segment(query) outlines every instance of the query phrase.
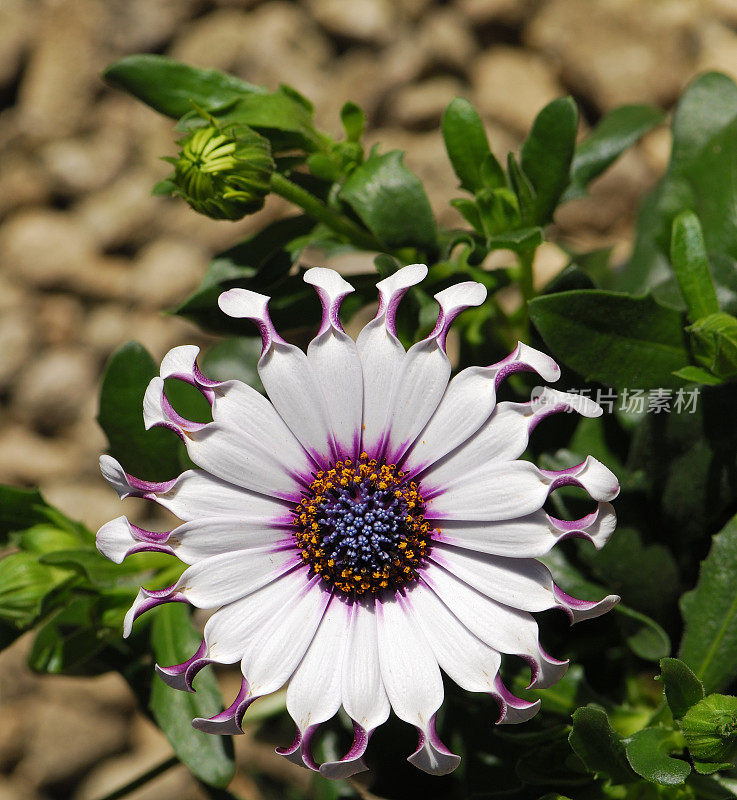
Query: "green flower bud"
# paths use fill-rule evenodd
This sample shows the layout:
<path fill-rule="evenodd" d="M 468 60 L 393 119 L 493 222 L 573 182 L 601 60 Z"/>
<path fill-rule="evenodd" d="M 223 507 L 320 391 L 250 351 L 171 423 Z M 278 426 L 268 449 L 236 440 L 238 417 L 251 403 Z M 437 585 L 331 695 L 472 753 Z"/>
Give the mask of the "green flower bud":
<path fill-rule="evenodd" d="M 689 751 L 694 759 L 704 762 L 727 762 L 732 760 L 737 751 L 737 697 L 716 694 L 712 694 L 697 703 L 685 714 L 680 723 Z"/>
<path fill-rule="evenodd" d="M 195 130 L 179 141 L 181 151 L 178 158 L 169 160 L 174 164 L 174 173 L 169 180 L 175 185 L 174 193 L 182 197 L 196 211 L 216 219 L 237 220 L 262 208 L 264 200 L 270 189 L 270 179 L 275 167 L 268 139 L 242 124 L 223 129 L 213 124 Z"/>

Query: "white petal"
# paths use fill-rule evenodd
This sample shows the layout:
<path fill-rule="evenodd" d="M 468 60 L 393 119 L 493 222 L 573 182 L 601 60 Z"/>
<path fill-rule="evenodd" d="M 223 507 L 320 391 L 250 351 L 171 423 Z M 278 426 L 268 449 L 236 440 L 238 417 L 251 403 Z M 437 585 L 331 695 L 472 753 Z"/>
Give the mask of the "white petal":
<path fill-rule="evenodd" d="M 333 270 L 322 268 L 312 268 L 305 273 L 304 281 L 315 286 L 323 307 L 323 317 L 320 331 L 308 346 L 307 357 L 322 391 L 327 409 L 337 452 L 354 457 L 359 455 L 362 418 L 363 394 L 363 377 L 360 359 L 354 341 L 344 332 L 339 319 L 339 308 L 344 297 L 355 289 Z"/>
<path fill-rule="evenodd" d="M 423 483 L 423 494 L 426 498 L 427 511 L 425 515 L 428 519 L 489 520 L 511 519 L 527 515 L 541 508 L 550 493 L 561 486 L 571 485 L 585 489 L 593 499 L 599 501 L 610 501 L 619 493 L 619 484 L 612 472 L 594 458 L 588 457 L 585 462 L 571 468 L 557 471 L 541 470 L 527 461 L 495 462 L 484 464 L 466 474 L 460 474 L 443 486 L 434 485 L 435 476 Z"/>
<path fill-rule="evenodd" d="M 456 577 L 496 601 L 517 609 L 534 612 L 548 610 L 558 605 L 554 592 L 554 585 L 552 577 L 547 567 L 535 559 L 507 558 L 456 548 L 438 543 L 432 549 L 431 559 Z"/>
<path fill-rule="evenodd" d="M 153 500 L 183 520 L 188 521 L 201 517 L 227 516 L 232 517 L 246 515 L 276 518 L 283 518 L 290 508 L 285 502 L 246 490 L 228 483 L 199 470 L 188 470 L 172 481 L 156 483 L 140 480 L 124 472 L 120 464 L 110 456 L 104 455 L 100 458 L 101 472 L 116 490 L 122 499 L 131 496 Z"/>
<path fill-rule="evenodd" d="M 189 603 L 199 608 L 212 609 L 231 603 L 257 590 L 288 570 L 301 563 L 299 552 L 293 547 L 281 549 L 260 546 L 216 555 L 189 566 L 174 585 L 173 591 L 181 593 Z"/>
<path fill-rule="evenodd" d="M 599 416 L 602 412 L 599 406 L 589 399 L 579 395 L 561 393 L 546 387 L 529 403 L 500 402 L 479 430 L 453 451 L 445 450 L 449 454 L 429 466 L 425 473 L 426 478 L 438 486 L 450 482 L 457 476 L 465 474 L 490 461 L 506 461 L 518 459 L 527 448 L 531 432 L 541 420 L 552 414 L 573 410 L 590 417 Z M 449 416 L 446 426 L 449 437 L 454 423 L 457 427 L 467 411 L 459 412 L 456 418 Z M 425 432 L 417 442 L 423 441 Z M 416 469 L 407 464 L 407 469 Z M 454 381 L 461 377 L 461 372 Z"/>
<path fill-rule="evenodd" d="M 249 684 L 250 692 L 254 697 L 271 693 L 281 688 L 291 676 L 304 656 L 317 630 L 331 596 L 321 579 L 317 577 L 298 594 L 285 603 L 280 613 L 267 624 L 262 626 L 247 644 L 241 662 L 242 671 Z"/>
<path fill-rule="evenodd" d="M 321 723 L 333 717 L 341 706 L 342 664 L 351 614 L 350 607 L 339 598 L 333 597 L 327 608 L 316 633 L 304 657 L 290 680 L 286 701 L 287 709 L 298 728 L 296 746 L 278 751 L 294 760 L 303 760 L 306 765 L 311 767 L 315 764 L 308 749 L 312 732 Z"/>
<path fill-rule="evenodd" d="M 276 525 L 268 518 L 247 517 L 227 518 L 203 518 L 186 523 L 173 530 L 167 541 L 176 556 L 182 561 L 188 564 L 193 564 L 209 557 L 252 547 L 268 547 L 278 549 L 294 541 L 291 531 L 284 525 Z"/>
<path fill-rule="evenodd" d="M 434 774 L 448 774 L 459 764 L 459 757 L 449 752 L 436 737 L 434 729 L 434 717 L 443 700 L 443 685 L 437 661 L 411 610 L 411 591 L 407 600 L 398 592 L 390 602 L 376 601 L 379 658 L 383 683 L 393 709 L 399 718 L 414 725 L 420 733 L 420 743 L 417 750 L 409 758 L 410 762 L 424 771 Z"/>
<path fill-rule="evenodd" d="M 448 386 L 437 409 L 411 449 L 403 466 L 408 471 L 415 472 L 437 461 L 467 440 L 486 422 L 495 409 L 497 388 L 503 379 L 513 372 L 536 370 L 547 380 L 557 380 L 561 372 L 552 359 L 525 345 L 519 344 L 515 350 L 507 359 L 487 367 L 469 367 L 455 376 Z"/>
<path fill-rule="evenodd" d="M 569 537 L 587 538 L 599 549 L 606 543 L 616 527 L 616 517 L 613 507 L 607 503 L 600 503 L 596 511 L 581 519 L 573 521 L 556 520 L 541 510 L 517 519 L 497 521 L 478 521 L 444 520 L 440 524 L 440 540 L 456 546 L 496 555 L 517 558 L 544 556 L 558 542 Z"/>
<path fill-rule="evenodd" d="M 256 323 L 262 336 L 262 352 L 258 366 L 259 375 L 272 403 L 284 421 L 311 456 L 322 464 L 334 451 L 330 423 L 322 389 L 306 356 L 299 348 L 284 341 L 276 332 L 268 312 L 268 297 L 243 289 L 232 289 L 220 295 L 218 302 L 221 309 L 232 317 L 250 319 Z"/>
<path fill-rule="evenodd" d="M 387 460 L 391 462 L 398 461 L 425 426 L 439 404 L 447 385 L 451 370 L 450 362 L 445 351 L 445 342 L 449 327 L 457 315 L 466 308 L 479 305 L 485 300 L 486 290 L 480 283 L 464 282 L 445 289 L 435 296 L 440 306 L 436 327 L 428 337 L 412 346 L 407 352 L 396 378 L 390 401 L 390 410 L 388 418 L 389 429 L 386 434 L 385 453 Z"/>
<path fill-rule="evenodd" d="M 380 442 L 386 423 L 393 386 L 406 352 L 396 335 L 395 320 L 398 304 L 410 287 L 420 282 L 427 275 L 427 266 L 420 264 L 414 264 L 405 267 L 377 284 L 380 295 L 380 305 L 375 318 L 364 327 L 359 334 L 356 343 L 362 366 L 364 379 L 363 422 L 363 448 L 373 455 Z"/>
<path fill-rule="evenodd" d="M 473 473 L 457 475 L 453 483 L 435 488 L 430 478 L 423 482 L 423 494 L 426 498 L 426 519 L 497 520 L 511 519 L 529 514 L 541 508 L 549 494 L 551 482 L 530 462 L 522 461 L 508 462 L 491 462 L 479 467 Z"/>
<path fill-rule="evenodd" d="M 501 655 L 469 631 L 435 593 L 421 582 L 412 592 L 411 601 L 413 610 L 440 666 L 452 680 L 465 690 L 475 692 L 491 692 L 494 687 L 494 680 L 501 664 Z"/>
<path fill-rule="evenodd" d="M 532 685 L 544 687 L 551 685 L 561 678 L 567 668 L 568 661 L 559 661 L 546 654 L 539 644 L 537 623 L 529 613 L 512 608 L 488 598 L 442 568 L 432 564 L 423 573 L 423 579 L 469 630 L 488 645 L 499 652 L 521 656 L 530 663 L 533 673 Z"/>
<path fill-rule="evenodd" d="M 191 459 L 210 474 L 246 489 L 289 500 L 298 500 L 312 466 L 305 452 L 268 401 L 251 387 L 237 381 L 224 382 L 214 390 L 213 422 L 192 424 L 172 412 L 164 391 L 164 381 L 161 377 L 152 379 L 147 389 L 144 401 L 144 418 L 147 429 L 155 426 L 174 427 L 181 436 Z"/>

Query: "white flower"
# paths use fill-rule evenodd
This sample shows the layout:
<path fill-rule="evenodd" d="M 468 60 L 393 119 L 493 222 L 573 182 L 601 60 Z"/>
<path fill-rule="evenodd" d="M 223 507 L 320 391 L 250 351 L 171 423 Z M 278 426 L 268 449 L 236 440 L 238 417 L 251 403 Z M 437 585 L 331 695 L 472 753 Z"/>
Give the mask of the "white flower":
<path fill-rule="evenodd" d="M 395 315 L 402 296 L 428 273 L 424 265 L 411 265 L 379 283 L 379 312 L 354 341 L 342 330 L 338 313 L 342 299 L 354 289 L 334 270 L 310 269 L 304 279 L 315 287 L 323 307 L 322 326 L 305 353 L 279 337 L 267 313 L 268 297 L 237 288 L 222 294 L 218 303 L 226 314 L 255 321 L 264 342 L 258 370 L 271 402 L 240 381 L 214 382 L 196 368 L 197 347 L 183 346 L 168 353 L 143 402 L 146 427 L 163 426 L 178 432 L 198 467 L 167 483 L 148 483 L 127 475 L 112 457 L 102 456 L 102 471 L 121 496 L 148 497 L 171 511 L 185 522 L 170 533 L 149 533 L 121 517 L 103 526 L 97 540 L 100 551 L 116 562 L 141 549 L 170 553 L 189 565 L 175 585 L 160 591 L 141 590 L 125 620 L 125 636 L 140 613 L 164 602 L 186 602 L 198 608 L 217 609 L 207 622 L 201 648 L 183 665 L 156 667 L 162 679 L 175 688 L 191 691 L 194 675 L 208 663 L 241 663 L 242 689 L 230 708 L 210 719 L 194 719 L 195 728 L 214 733 L 236 734 L 250 702 L 289 683 L 286 705 L 298 728 L 294 743 L 279 752 L 330 777 L 345 777 L 365 768 L 361 760 L 372 732 L 391 712 L 418 729 L 420 745 L 408 760 L 434 775 L 452 771 L 460 761 L 436 736 L 434 718 L 443 701 L 441 669 L 464 690 L 490 693 L 500 705 L 500 722 L 519 723 L 535 714 L 539 705 L 512 696 L 498 676 L 502 653 L 520 656 L 532 666 L 532 686 L 547 687 L 563 676 L 568 663 L 551 658 L 540 646 L 533 612 L 560 607 L 575 621 L 599 615 L 618 602 L 615 595 L 596 603 L 576 600 L 563 593 L 537 558 L 566 536 L 585 537 L 601 548 L 615 528 L 611 501 L 620 489 L 614 474 L 593 458 L 561 472 L 542 470 L 521 458 L 531 431 L 544 416 L 573 408 L 590 417 L 602 413 L 595 403 L 547 389 L 531 403 L 496 402 L 497 385 L 508 375 L 524 369 L 556 381 L 560 370 L 550 358 L 523 344 L 497 365 L 466 368 L 453 378 L 444 343 L 450 324 L 463 309 L 483 303 L 486 293 L 479 283 L 460 283 L 435 295 L 441 309 L 434 332 L 405 352 L 395 333 Z M 355 723 L 354 745 L 340 761 L 316 765 L 309 743 L 320 724 L 334 716 L 341 705 Z M 166 400 L 164 378 L 175 377 L 196 386 L 212 406 L 212 422 L 196 424 L 181 417 Z M 550 492 L 563 485 L 582 486 L 599 506 L 585 518 L 567 522 L 550 517 L 542 508 Z"/>

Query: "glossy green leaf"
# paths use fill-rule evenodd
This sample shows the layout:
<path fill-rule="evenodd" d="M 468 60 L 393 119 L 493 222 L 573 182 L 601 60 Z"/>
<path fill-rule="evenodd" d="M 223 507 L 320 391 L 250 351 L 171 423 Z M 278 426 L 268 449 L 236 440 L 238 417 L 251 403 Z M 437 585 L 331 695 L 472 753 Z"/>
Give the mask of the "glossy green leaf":
<path fill-rule="evenodd" d="M 542 243 L 543 239 L 543 230 L 539 227 L 531 227 L 512 231 L 488 237 L 486 241 L 488 249 L 509 249 L 517 252 L 521 251 L 534 249 Z"/>
<path fill-rule="evenodd" d="M 240 380 L 263 393 L 264 389 L 257 371 L 258 362 L 262 349 L 261 337 L 227 339 L 214 345 L 208 349 L 200 359 L 200 367 L 209 379 L 216 380 Z"/>
<path fill-rule="evenodd" d="M 437 231 L 429 200 L 421 182 L 403 163 L 404 154 L 396 149 L 382 155 L 372 155 L 361 165 L 356 168 L 344 185 L 340 195 L 382 244 L 389 248 L 409 246 L 433 250 L 437 243 Z"/>
<path fill-rule="evenodd" d="M 35 524 L 45 523 L 49 520 L 45 512 L 49 507 L 37 489 L 22 489 L 8 486 L 0 485 L 0 543 L 2 543 L 8 533 L 30 527 Z"/>
<path fill-rule="evenodd" d="M 673 731 L 663 727 L 650 727 L 636 733 L 626 742 L 626 754 L 629 762 L 635 772 L 650 781 L 664 786 L 683 784 L 691 771 L 691 767 L 686 761 L 671 757 L 670 753 L 679 749 L 678 744 Z"/>
<path fill-rule="evenodd" d="M 491 152 L 483 123 L 478 113 L 469 101 L 457 96 L 448 106 L 443 114 L 441 126 L 446 149 L 453 168 L 460 181 L 461 188 L 473 193 L 485 188 L 495 188 L 503 186 L 505 182 L 503 171 Z M 489 160 L 482 177 L 482 167 L 488 158 Z"/>
<path fill-rule="evenodd" d="M 573 728 L 569 736 L 569 744 L 590 772 L 604 775 L 616 783 L 631 783 L 637 779 L 627 761 L 624 742 L 611 727 L 605 710 L 595 705 L 588 705 L 573 712 Z"/>
<path fill-rule="evenodd" d="M 230 738 L 206 734 L 193 728 L 191 722 L 194 717 L 208 718 L 223 709 L 220 693 L 214 676 L 207 670 L 200 673 L 195 681 L 196 693 L 181 692 L 168 687 L 158 676 L 154 677 L 151 689 L 150 708 L 157 723 L 171 744 L 177 756 L 193 773 L 196 777 L 209 785 L 224 787 L 230 782 L 235 769 Z M 188 609 L 183 604 L 171 603 L 158 608 L 153 625 L 151 637 L 156 662 L 162 665 L 178 664 L 190 657 L 201 643 L 201 637 L 192 625 Z"/>
<path fill-rule="evenodd" d="M 143 420 L 143 400 L 146 389 L 151 379 L 159 374 L 159 370 L 153 359 L 143 346 L 136 342 L 129 342 L 115 351 L 107 365 L 100 393 L 98 421 L 108 440 L 110 454 L 119 461 L 125 470 L 145 480 L 168 480 L 181 473 L 179 455 L 179 439 L 172 431 L 156 428 L 146 431 Z"/>
<path fill-rule="evenodd" d="M 618 388 L 664 388 L 681 386 L 685 382 L 672 374 L 687 365 L 689 361 L 681 313 L 657 304 L 650 296 L 634 297 L 612 292 L 578 290 L 535 298 L 529 305 L 531 318 L 553 355 L 585 378 Z"/>
<path fill-rule="evenodd" d="M 673 222 L 671 245 L 671 260 L 680 289 L 686 304 L 690 320 L 695 323 L 702 318 L 719 312 L 719 306 L 710 271 L 702 230 L 698 217 L 688 210 L 680 214 Z"/>
<path fill-rule="evenodd" d="M 245 94 L 254 93 L 266 93 L 265 89 L 216 70 L 201 69 L 159 55 L 145 54 L 127 56 L 108 67 L 103 74 L 104 79 L 113 86 L 126 91 L 164 115 L 174 118 L 179 118 L 192 111 L 192 102 L 206 110 L 213 111 L 234 102 Z"/>
<path fill-rule="evenodd" d="M 703 685 L 699 679 L 683 661 L 673 658 L 665 658 L 660 661 L 661 679 L 664 685 L 665 694 L 668 705 L 675 719 L 680 719 L 689 709 L 703 698 L 705 694 Z"/>
<path fill-rule="evenodd" d="M 734 213 L 737 202 L 737 174 L 734 169 L 737 158 L 737 86 L 732 79 L 722 74 L 711 72 L 699 76 L 689 86 L 679 101 L 672 122 L 673 143 L 671 159 L 668 171 L 651 195 L 646 198 L 640 209 L 634 252 L 619 280 L 618 287 L 628 291 L 640 291 L 668 280 L 671 275 L 669 260 L 672 221 L 684 210 L 695 211 L 702 224 L 706 249 L 712 262 L 715 257 L 737 258 L 737 218 Z"/>
<path fill-rule="evenodd" d="M 661 110 L 653 106 L 639 104 L 622 106 L 612 110 L 601 119 L 589 136 L 576 146 L 570 169 L 571 182 L 564 195 L 563 200 L 570 200 L 585 194 L 587 185 L 606 170 L 623 153 L 638 141 L 642 136 L 664 120 L 665 115 Z"/>
<path fill-rule="evenodd" d="M 707 557 L 702 563 L 696 588 L 683 596 L 681 606 L 685 628 L 679 656 L 695 673 L 701 680 L 707 692 L 724 691 L 737 677 L 737 580 L 737 518 L 733 518 L 712 540 L 712 545 Z"/>
<path fill-rule="evenodd" d="M 535 224 L 544 225 L 550 221 L 560 198 L 569 182 L 569 173 L 573 157 L 578 121 L 578 112 L 575 102 L 569 96 L 554 100 L 542 109 L 534 120 L 531 131 L 522 145 L 520 153 L 520 167 L 531 183 L 536 193 L 533 220 Z"/>

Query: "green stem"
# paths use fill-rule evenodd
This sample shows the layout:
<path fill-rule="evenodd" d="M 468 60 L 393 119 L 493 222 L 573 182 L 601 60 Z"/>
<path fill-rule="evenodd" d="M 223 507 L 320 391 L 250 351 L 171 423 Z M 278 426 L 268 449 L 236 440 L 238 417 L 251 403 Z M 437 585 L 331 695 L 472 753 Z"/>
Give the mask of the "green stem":
<path fill-rule="evenodd" d="M 275 170 L 272 174 L 270 185 L 271 190 L 302 209 L 310 216 L 326 225 L 334 231 L 346 237 L 356 246 L 367 250 L 380 251 L 384 250 L 380 243 L 369 233 L 352 221 L 336 212 L 316 197 Z"/>
<path fill-rule="evenodd" d="M 160 775 L 180 763 L 179 759 L 174 755 L 163 762 L 157 765 L 138 777 L 116 790 L 98 799 L 101 800 L 119 800 Z"/>
<path fill-rule="evenodd" d="M 522 336 L 523 341 L 528 342 L 530 337 L 529 322 L 529 314 L 528 303 L 535 297 L 533 267 L 535 253 L 535 249 L 518 251 L 519 271 L 519 286 L 523 299 L 523 303 L 521 308 Z"/>

